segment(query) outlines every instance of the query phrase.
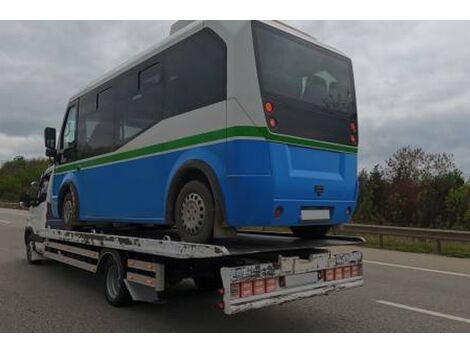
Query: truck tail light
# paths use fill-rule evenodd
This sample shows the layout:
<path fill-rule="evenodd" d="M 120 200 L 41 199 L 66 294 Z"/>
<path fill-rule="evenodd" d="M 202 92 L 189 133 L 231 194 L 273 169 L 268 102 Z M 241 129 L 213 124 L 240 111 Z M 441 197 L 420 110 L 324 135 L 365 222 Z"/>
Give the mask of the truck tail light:
<path fill-rule="evenodd" d="M 325 281 L 334 281 L 335 277 L 335 269 L 326 269 L 325 272 Z"/>
<path fill-rule="evenodd" d="M 266 293 L 269 293 L 275 291 L 277 288 L 277 279 L 275 278 L 267 278 L 265 281 L 265 289 Z"/>
<path fill-rule="evenodd" d="M 359 265 L 355 265 L 351 267 L 351 277 L 353 277 L 360 276 L 361 274 L 361 266 Z"/>
<path fill-rule="evenodd" d="M 241 283 L 241 292 L 240 297 L 249 297 L 253 295 L 253 285 L 252 281 L 246 281 Z"/>
<path fill-rule="evenodd" d="M 253 294 L 255 295 L 264 294 L 265 292 L 265 279 L 259 279 L 253 281 Z"/>
<path fill-rule="evenodd" d="M 335 268 L 335 280 L 342 280 L 343 278 L 343 268 Z"/>

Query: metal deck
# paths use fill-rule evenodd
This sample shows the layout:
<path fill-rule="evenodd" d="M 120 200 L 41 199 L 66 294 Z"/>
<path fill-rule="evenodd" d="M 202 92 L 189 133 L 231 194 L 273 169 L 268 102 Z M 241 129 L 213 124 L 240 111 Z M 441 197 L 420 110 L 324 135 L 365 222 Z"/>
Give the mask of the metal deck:
<path fill-rule="evenodd" d="M 236 237 L 216 240 L 210 244 L 200 244 L 171 240 L 168 235 L 163 239 L 144 238 L 137 236 L 127 236 L 98 233 L 71 231 L 55 229 L 45 229 L 38 231 L 38 235 L 46 239 L 99 247 L 143 253 L 165 257 L 184 259 L 211 258 L 240 255 L 319 248 L 325 247 L 362 244 L 364 240 L 358 237 L 329 236 L 314 240 L 305 240 L 296 237 L 274 233 L 245 232 L 239 233 Z"/>

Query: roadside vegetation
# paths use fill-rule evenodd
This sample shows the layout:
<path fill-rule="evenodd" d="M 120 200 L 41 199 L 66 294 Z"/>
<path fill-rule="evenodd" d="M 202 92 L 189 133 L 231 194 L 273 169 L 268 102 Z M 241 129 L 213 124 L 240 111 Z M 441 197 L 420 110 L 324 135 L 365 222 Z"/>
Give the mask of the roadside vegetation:
<path fill-rule="evenodd" d="M 0 202 L 10 202 L 12 203 L 19 202 L 20 198 L 23 193 L 27 193 L 30 189 L 30 185 L 32 181 L 38 181 L 41 175 L 49 165 L 49 161 L 46 159 L 26 159 L 20 156 L 13 158 L 13 160 L 5 162 L 0 168 Z"/>
<path fill-rule="evenodd" d="M 470 183 L 464 179 L 461 171 L 456 168 L 452 155 L 444 153 L 427 153 L 420 148 L 405 147 L 398 150 L 382 165 L 376 165 L 371 171 L 363 170 L 359 173 L 360 190 L 357 208 L 353 220 L 357 223 L 412 227 L 435 228 L 461 230 L 470 230 Z"/>

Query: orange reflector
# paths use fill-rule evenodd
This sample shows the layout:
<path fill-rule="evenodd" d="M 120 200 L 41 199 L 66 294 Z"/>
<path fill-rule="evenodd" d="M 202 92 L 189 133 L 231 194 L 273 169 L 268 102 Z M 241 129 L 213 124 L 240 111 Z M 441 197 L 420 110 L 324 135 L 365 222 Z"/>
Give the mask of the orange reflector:
<path fill-rule="evenodd" d="M 351 267 L 347 266 L 349 267 L 344 267 L 343 270 L 343 278 L 346 279 L 351 277 Z"/>
<path fill-rule="evenodd" d="M 335 276 L 335 270 L 333 269 L 326 269 L 325 272 L 325 281 L 333 281 Z"/>
<path fill-rule="evenodd" d="M 264 294 L 265 292 L 265 280 L 263 279 L 253 280 L 253 294 L 255 295 Z"/>
<path fill-rule="evenodd" d="M 235 284 L 231 284 L 230 288 L 230 292 L 231 298 L 240 298 L 241 292 L 241 287 L 240 283 L 233 283 Z"/>
<path fill-rule="evenodd" d="M 275 291 L 277 288 L 277 279 L 275 278 L 267 278 L 265 281 L 265 292 L 267 293 Z"/>
<path fill-rule="evenodd" d="M 253 295 L 253 285 L 252 281 L 241 282 L 241 297 L 248 297 Z"/>
<path fill-rule="evenodd" d="M 270 102 L 266 102 L 264 105 L 264 109 L 266 113 L 270 113 L 272 112 L 274 108 L 272 103 Z"/>
<path fill-rule="evenodd" d="M 342 280 L 343 278 L 343 268 L 335 268 L 335 280 Z"/>

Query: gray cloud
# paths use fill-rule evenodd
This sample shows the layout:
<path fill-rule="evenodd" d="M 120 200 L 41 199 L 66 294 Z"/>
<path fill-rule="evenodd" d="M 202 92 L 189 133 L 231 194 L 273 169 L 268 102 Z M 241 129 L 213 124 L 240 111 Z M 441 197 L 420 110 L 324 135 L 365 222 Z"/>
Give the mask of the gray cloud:
<path fill-rule="evenodd" d="M 468 154 L 470 121 L 470 22 L 422 21 L 418 22 L 398 21 L 288 21 L 293 25 L 348 54 L 354 63 L 360 124 L 360 164 L 365 168 L 382 161 L 398 147 L 409 144 L 421 146 L 428 151 L 453 153 L 460 168 L 470 175 L 470 158 Z M 166 36 L 171 23 L 162 21 L 116 21 L 82 22 L 0 22 L 0 162 L 18 154 L 35 156 L 43 154 L 41 133 L 45 125 L 59 126 L 68 98 L 93 79 Z"/>

